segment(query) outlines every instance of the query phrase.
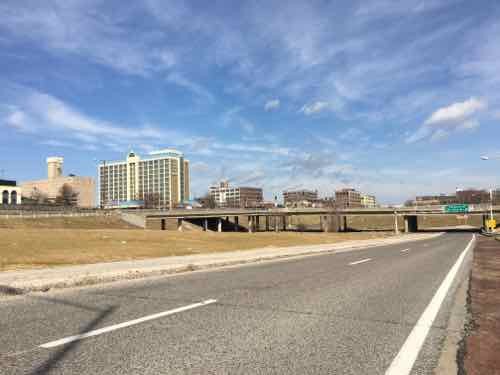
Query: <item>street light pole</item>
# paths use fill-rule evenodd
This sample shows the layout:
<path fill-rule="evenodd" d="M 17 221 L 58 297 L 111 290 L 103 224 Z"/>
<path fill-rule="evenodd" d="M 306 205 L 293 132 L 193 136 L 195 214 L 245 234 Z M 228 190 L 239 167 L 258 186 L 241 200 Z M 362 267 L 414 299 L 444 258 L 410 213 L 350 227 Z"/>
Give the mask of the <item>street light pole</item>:
<path fill-rule="evenodd" d="M 493 223 L 494 218 L 493 215 L 493 189 L 491 188 L 489 189 L 490 201 L 490 223 Z M 496 156 L 492 158 L 486 155 L 483 155 L 479 157 L 481 158 L 479 159 L 484 160 L 486 161 L 492 159 L 500 159 L 500 156 Z M 490 225 L 495 225 L 493 224 L 489 224 L 488 227 L 490 227 Z M 495 228 L 491 228 L 492 231 Z"/>
<path fill-rule="evenodd" d="M 491 189 L 489 190 L 490 196 L 490 220 L 493 220 L 493 190 Z"/>

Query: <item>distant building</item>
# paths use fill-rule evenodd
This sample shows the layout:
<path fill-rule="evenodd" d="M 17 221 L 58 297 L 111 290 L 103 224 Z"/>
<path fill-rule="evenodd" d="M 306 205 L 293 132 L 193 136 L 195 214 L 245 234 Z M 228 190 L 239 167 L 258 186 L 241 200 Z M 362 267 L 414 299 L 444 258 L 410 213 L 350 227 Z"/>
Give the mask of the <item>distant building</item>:
<path fill-rule="evenodd" d="M 8 180 L 0 179 L 0 188 L 1 196 L 2 202 L 1 200 L 2 205 L 14 205 L 21 204 L 21 199 L 22 193 L 21 195 L 22 188 L 18 187 L 16 181 L 12 180 Z"/>
<path fill-rule="evenodd" d="M 174 208 L 182 205 L 189 200 L 190 193 L 189 172 L 189 162 L 180 151 L 169 149 L 150 152 L 148 156 L 142 158 L 131 150 L 125 161 L 102 162 L 99 166 L 99 195 L 101 207 L 109 208 L 120 207 L 129 204 L 126 202 L 140 202 L 144 206 L 153 208 Z"/>
<path fill-rule="evenodd" d="M 441 194 L 442 195 L 419 196 L 417 196 L 412 205 L 415 206 L 423 206 L 444 205 L 457 203 L 457 198 L 455 195 L 451 195 Z"/>
<path fill-rule="evenodd" d="M 374 195 L 362 194 L 361 195 L 361 206 L 365 208 L 373 208 L 377 207 L 377 204 L 376 199 Z"/>
<path fill-rule="evenodd" d="M 339 208 L 358 208 L 362 207 L 361 202 L 361 193 L 352 188 L 347 188 L 346 189 L 336 190 L 335 195 L 336 206 Z"/>
<path fill-rule="evenodd" d="M 491 202 L 489 191 L 485 190 L 473 189 L 467 189 L 463 190 L 457 190 L 456 197 L 457 203 L 473 204 L 490 203 Z"/>
<path fill-rule="evenodd" d="M 235 208 L 256 207 L 260 206 L 263 201 L 263 191 L 261 188 L 253 187 L 231 187 L 227 181 L 221 181 L 218 186 L 211 186 L 209 189 L 209 193 L 210 199 L 216 207 L 231 207 Z"/>
<path fill-rule="evenodd" d="M 284 191 L 283 193 L 284 205 L 287 207 L 310 207 L 314 205 L 318 200 L 318 192 L 310 190 L 302 189 L 304 190 Z"/>
<path fill-rule="evenodd" d="M 33 201 L 42 201 L 55 202 L 60 194 L 63 187 L 68 187 L 71 191 L 75 193 L 75 202 L 76 206 L 86 208 L 95 207 L 95 180 L 91 177 L 81 177 L 72 175 L 68 176 L 63 176 L 62 167 L 64 161 L 62 157 L 50 157 L 46 159 L 47 167 L 48 179 L 44 180 L 26 181 L 21 184 L 22 196 Z"/>
<path fill-rule="evenodd" d="M 312 207 L 315 208 L 329 208 L 327 207 L 334 208 L 335 206 L 335 198 L 333 197 L 323 197 L 325 198 L 320 198 L 316 201 L 313 203 Z"/>

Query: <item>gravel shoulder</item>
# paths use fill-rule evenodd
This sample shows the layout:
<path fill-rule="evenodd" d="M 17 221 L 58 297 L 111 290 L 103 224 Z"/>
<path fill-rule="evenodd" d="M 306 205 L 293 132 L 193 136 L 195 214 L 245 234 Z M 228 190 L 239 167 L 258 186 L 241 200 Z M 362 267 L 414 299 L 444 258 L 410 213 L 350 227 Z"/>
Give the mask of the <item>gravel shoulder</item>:
<path fill-rule="evenodd" d="M 500 242 L 490 237 L 479 236 L 474 253 L 473 263 L 469 289 L 468 308 L 471 315 L 470 320 L 466 326 L 466 336 L 462 343 L 459 374 L 477 375 L 482 374 L 500 374 L 500 255 Z"/>

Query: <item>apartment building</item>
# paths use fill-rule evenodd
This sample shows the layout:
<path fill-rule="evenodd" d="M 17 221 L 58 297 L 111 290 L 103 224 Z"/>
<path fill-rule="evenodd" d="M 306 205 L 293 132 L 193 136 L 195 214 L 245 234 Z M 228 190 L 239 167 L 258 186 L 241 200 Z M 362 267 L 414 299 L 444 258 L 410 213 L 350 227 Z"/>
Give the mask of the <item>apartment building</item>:
<path fill-rule="evenodd" d="M 376 199 L 374 195 L 365 194 L 361 194 L 361 206 L 364 208 L 373 208 L 377 207 L 377 204 Z"/>
<path fill-rule="evenodd" d="M 227 181 L 222 181 L 216 186 L 210 186 L 209 191 L 210 198 L 214 203 L 216 207 L 233 207 L 238 208 L 251 207 L 255 207 L 263 202 L 263 191 L 261 188 L 251 187 L 231 187 Z"/>
<path fill-rule="evenodd" d="M 283 195 L 284 205 L 287 207 L 310 207 L 318 201 L 318 192 L 310 190 L 303 189 L 301 190 L 295 190 L 283 191 Z"/>
<path fill-rule="evenodd" d="M 151 208 L 174 208 L 189 200 L 190 194 L 189 163 L 181 152 L 170 148 L 151 152 L 146 157 L 142 157 L 132 151 L 127 156 L 125 161 L 102 162 L 99 166 L 99 195 L 101 207 L 112 208 L 123 206 L 130 202 L 139 201 L 145 206 Z"/>
<path fill-rule="evenodd" d="M 351 188 L 344 188 L 346 189 L 336 190 L 335 195 L 336 206 L 339 208 L 358 208 L 362 207 L 361 198 L 361 193 Z"/>

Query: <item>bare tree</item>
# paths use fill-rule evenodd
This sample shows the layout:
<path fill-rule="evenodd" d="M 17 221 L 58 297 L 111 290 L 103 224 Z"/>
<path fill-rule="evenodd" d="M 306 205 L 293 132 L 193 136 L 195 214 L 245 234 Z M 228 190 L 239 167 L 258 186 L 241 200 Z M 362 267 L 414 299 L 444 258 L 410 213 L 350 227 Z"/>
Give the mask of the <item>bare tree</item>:
<path fill-rule="evenodd" d="M 47 195 L 41 191 L 35 188 L 34 188 L 29 198 L 22 198 L 25 199 L 27 203 L 31 204 L 38 205 L 48 204 L 49 202 Z"/>
<path fill-rule="evenodd" d="M 58 204 L 66 206 L 76 206 L 78 201 L 78 197 L 79 193 L 75 191 L 74 190 L 69 184 L 63 184 L 59 191 L 59 193 L 56 198 L 56 204 Z"/>
<path fill-rule="evenodd" d="M 212 209 L 216 207 L 216 203 L 214 197 L 208 193 L 201 197 L 196 199 L 204 208 L 212 208 Z"/>

